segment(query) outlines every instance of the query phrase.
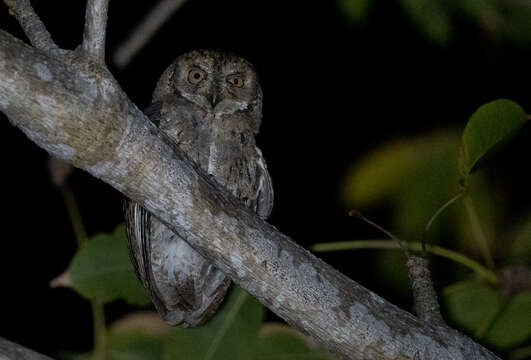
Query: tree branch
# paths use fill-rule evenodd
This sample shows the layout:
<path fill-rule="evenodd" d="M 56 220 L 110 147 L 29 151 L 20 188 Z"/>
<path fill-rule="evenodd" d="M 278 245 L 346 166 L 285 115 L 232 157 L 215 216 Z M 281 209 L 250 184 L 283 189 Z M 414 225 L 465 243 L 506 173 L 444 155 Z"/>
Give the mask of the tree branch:
<path fill-rule="evenodd" d="M 109 0 L 88 0 L 87 2 L 85 20 L 85 24 L 82 47 L 85 52 L 92 60 L 103 64 L 105 59 L 105 48 L 106 28 L 108 4 Z"/>
<path fill-rule="evenodd" d="M 22 346 L 18 344 L 14 343 L 0 337 L 0 359 L 8 359 L 13 360 L 13 359 L 36 360 L 54 360 L 46 356 L 33 351 Z"/>
<path fill-rule="evenodd" d="M 53 41 L 50 34 L 43 23 L 35 12 L 29 0 L 4 0 L 4 3 L 10 8 L 10 14 L 14 16 L 21 26 L 25 34 L 29 39 L 31 44 L 38 49 L 49 51 L 58 50 L 58 46 Z"/>
<path fill-rule="evenodd" d="M 155 34 L 160 27 L 185 3 L 186 0 L 161 0 L 148 14 L 123 43 L 118 46 L 113 56 L 113 60 L 118 68 L 124 68 L 131 60 L 145 45 Z"/>
<path fill-rule="evenodd" d="M 5 32 L 0 31 L 0 110 L 33 141 L 52 155 L 70 162 L 109 184 L 143 206 L 169 226 L 235 281 L 290 324 L 308 334 L 332 351 L 350 359 L 395 359 L 399 358 L 448 359 L 498 359 L 495 355 L 468 338 L 450 329 L 425 322 L 400 309 L 356 283 L 296 244 L 273 227 L 259 218 L 198 167 L 178 148 L 174 147 L 128 98 L 105 67 L 91 64 L 80 56 L 75 62 L 67 63 L 28 46 Z"/>
<path fill-rule="evenodd" d="M 408 273 L 412 286 L 413 297 L 415 306 L 415 311 L 420 318 L 426 321 L 434 324 L 438 326 L 446 326 L 446 325 L 441 315 L 437 298 L 428 265 L 428 260 L 416 255 L 412 255 L 408 257 L 407 264 Z"/>

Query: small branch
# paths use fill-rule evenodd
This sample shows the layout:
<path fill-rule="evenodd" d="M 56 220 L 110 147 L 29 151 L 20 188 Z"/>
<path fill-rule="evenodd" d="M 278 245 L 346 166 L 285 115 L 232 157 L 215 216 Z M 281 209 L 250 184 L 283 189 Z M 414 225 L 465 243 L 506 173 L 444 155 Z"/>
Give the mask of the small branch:
<path fill-rule="evenodd" d="M 134 31 L 130 35 L 123 43 L 119 45 L 113 56 L 113 60 L 118 68 L 124 68 L 131 60 L 145 45 L 171 16 L 184 4 L 186 0 L 162 0 L 149 12 L 140 25 L 136 26 Z"/>
<path fill-rule="evenodd" d="M 10 8 L 10 14 L 14 16 L 21 26 L 25 34 L 28 38 L 33 46 L 41 50 L 49 52 L 60 49 L 53 41 L 50 34 L 39 17 L 35 12 L 29 0 L 4 0 L 4 3 Z"/>
<path fill-rule="evenodd" d="M 410 254 L 407 243 L 396 236 L 379 225 L 369 220 L 360 213 L 356 211 L 352 211 L 348 214 L 357 216 L 383 232 L 400 245 L 407 258 L 407 270 L 411 283 L 416 315 L 423 320 L 438 326 L 446 326 L 440 312 L 438 301 L 431 277 L 427 259 L 414 255 Z M 426 253 L 426 244 L 422 240 L 422 252 Z M 445 208 L 457 198 L 454 198 L 445 204 L 441 209 Z M 437 216 L 442 210 L 436 213 Z"/>
<path fill-rule="evenodd" d="M 386 235 L 391 239 L 397 243 L 404 252 L 407 258 L 409 258 L 410 254 L 409 254 L 407 242 L 397 237 L 392 233 L 376 223 L 366 217 L 360 212 L 357 210 L 350 210 L 349 212 L 349 216 L 357 217 L 372 226 Z"/>
<path fill-rule="evenodd" d="M 332 242 L 314 244 L 310 248 L 312 251 L 319 252 L 340 251 L 363 249 L 382 249 L 401 250 L 401 246 L 393 240 L 354 240 L 356 241 Z M 428 245 L 426 248 L 427 252 L 453 261 L 469 268 L 484 279 L 493 284 L 498 283 L 498 279 L 495 273 L 474 260 L 458 252 L 448 249 L 433 245 Z M 408 242 L 408 249 L 419 252 L 424 248 L 420 242 Z"/>
<path fill-rule="evenodd" d="M 53 360 L 53 359 L 17 344 L 2 338 L 0 338 L 0 359 L 16 359 L 39 360 Z"/>
<path fill-rule="evenodd" d="M 92 60 L 103 64 L 105 60 L 105 48 L 106 30 L 108 6 L 109 0 L 88 0 L 86 9 L 85 24 L 82 47 L 84 51 Z"/>
<path fill-rule="evenodd" d="M 440 312 L 437 296 L 433 284 L 428 266 L 428 259 L 413 255 L 408 258 L 407 264 L 408 272 L 412 286 L 415 311 L 420 318 L 426 321 L 439 326 L 446 326 Z"/>
<path fill-rule="evenodd" d="M 53 157 L 49 157 L 48 161 L 48 165 L 50 176 L 51 182 L 55 187 L 59 188 L 65 184 L 73 169 L 72 165 L 69 163 Z"/>

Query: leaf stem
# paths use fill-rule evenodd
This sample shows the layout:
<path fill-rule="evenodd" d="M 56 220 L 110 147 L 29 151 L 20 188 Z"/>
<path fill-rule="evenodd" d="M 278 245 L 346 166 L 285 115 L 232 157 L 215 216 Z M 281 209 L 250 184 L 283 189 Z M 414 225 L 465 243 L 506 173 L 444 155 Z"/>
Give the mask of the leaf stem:
<path fill-rule="evenodd" d="M 72 191 L 68 184 L 64 183 L 60 188 L 71 224 L 74 232 L 75 238 L 79 247 L 83 245 L 88 239 L 85 228 L 83 224 L 78 205 L 76 201 Z"/>
<path fill-rule="evenodd" d="M 426 236 L 430 229 L 434 221 L 438 218 L 440 214 L 456 201 L 460 199 L 465 193 L 465 191 L 463 187 L 459 192 L 458 194 L 457 194 L 440 207 L 429 220 L 427 223 L 422 236 L 422 242 L 424 245 L 426 237 Z"/>
<path fill-rule="evenodd" d="M 474 204 L 470 195 L 465 195 L 464 200 L 465 210 L 468 216 L 474 236 L 478 244 L 483 257 L 486 264 L 489 269 L 494 269 L 494 263 L 490 251 L 487 238 L 482 226 Z"/>
<path fill-rule="evenodd" d="M 95 360 L 105 360 L 106 340 L 106 329 L 104 308 L 102 304 L 95 300 L 91 300 L 91 305 L 93 317 L 94 341 L 92 359 Z"/>
<path fill-rule="evenodd" d="M 366 249 L 385 249 L 400 250 L 401 248 L 399 244 L 393 240 L 357 240 L 353 241 L 322 243 L 315 244 L 310 247 L 311 250 L 317 252 L 323 252 L 347 250 Z M 428 245 L 426 248 L 427 252 L 453 261 L 471 269 L 478 275 L 485 279 L 492 284 L 496 284 L 498 281 L 497 277 L 494 272 L 472 259 L 458 252 L 448 249 L 433 245 Z M 415 251 L 422 251 L 422 243 L 418 242 L 408 242 L 408 249 Z"/>
<path fill-rule="evenodd" d="M 72 227 L 78 247 L 80 247 L 88 241 L 88 238 L 75 197 L 71 189 L 66 182 L 60 186 L 60 187 L 63 198 Z M 106 335 L 105 316 L 103 304 L 94 299 L 90 300 L 93 317 L 93 335 L 94 339 L 93 352 L 93 360 L 104 360 L 105 358 Z"/>

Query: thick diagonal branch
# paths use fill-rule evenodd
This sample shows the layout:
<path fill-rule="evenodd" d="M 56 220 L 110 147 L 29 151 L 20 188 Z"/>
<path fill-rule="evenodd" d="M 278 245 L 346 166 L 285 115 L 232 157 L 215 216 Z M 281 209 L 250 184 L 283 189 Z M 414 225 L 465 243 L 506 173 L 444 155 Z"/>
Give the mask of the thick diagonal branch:
<path fill-rule="evenodd" d="M 0 337 L 0 359 L 15 359 L 38 360 L 54 360 L 46 356 L 35 352 L 20 345 L 7 340 Z"/>
<path fill-rule="evenodd" d="M 493 354 L 476 343 L 452 330 L 433 326 L 398 308 L 356 283 L 305 250 L 246 208 L 201 170 L 181 151 L 171 145 L 126 96 L 105 68 L 83 63 L 67 65 L 36 50 L 0 31 L 0 110 L 34 142 L 55 156 L 66 160 L 94 175 L 141 204 L 185 239 L 198 251 L 287 322 L 305 332 L 334 352 L 350 359 L 498 359 Z"/>

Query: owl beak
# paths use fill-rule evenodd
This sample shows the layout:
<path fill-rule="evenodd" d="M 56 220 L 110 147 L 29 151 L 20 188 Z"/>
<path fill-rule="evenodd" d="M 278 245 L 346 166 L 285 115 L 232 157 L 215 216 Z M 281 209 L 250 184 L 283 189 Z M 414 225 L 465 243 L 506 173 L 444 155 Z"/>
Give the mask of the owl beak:
<path fill-rule="evenodd" d="M 211 97 L 210 99 L 210 103 L 211 103 L 213 110 L 220 101 L 220 97 L 216 94 L 218 93 L 214 93 Z"/>

